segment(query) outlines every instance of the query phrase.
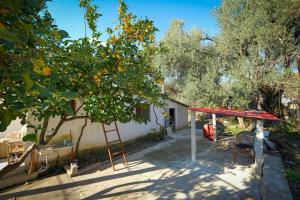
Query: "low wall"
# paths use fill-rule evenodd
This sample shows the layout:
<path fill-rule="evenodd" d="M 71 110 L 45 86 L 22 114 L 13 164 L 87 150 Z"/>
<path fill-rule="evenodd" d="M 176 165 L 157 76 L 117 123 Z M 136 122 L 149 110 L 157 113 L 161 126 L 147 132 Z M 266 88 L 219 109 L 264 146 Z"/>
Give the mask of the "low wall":
<path fill-rule="evenodd" d="M 265 154 L 264 157 L 263 175 L 262 180 L 262 200 L 293 200 L 289 187 L 287 180 L 284 174 L 284 167 L 280 156 L 279 153 L 273 154 L 275 155 Z"/>

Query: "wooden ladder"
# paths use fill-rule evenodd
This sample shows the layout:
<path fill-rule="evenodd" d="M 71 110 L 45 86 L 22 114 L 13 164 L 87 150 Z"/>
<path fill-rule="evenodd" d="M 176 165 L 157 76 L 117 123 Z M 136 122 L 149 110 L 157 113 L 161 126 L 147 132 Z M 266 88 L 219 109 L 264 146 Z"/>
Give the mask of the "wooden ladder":
<path fill-rule="evenodd" d="M 126 155 L 123 143 L 122 143 L 118 128 L 116 121 L 115 123 L 114 121 L 115 129 L 110 130 L 106 130 L 105 128 L 105 124 L 103 122 L 102 125 L 104 134 L 107 148 L 108 153 L 110 161 L 111 164 L 114 171 L 115 171 L 115 168 L 113 160 L 114 157 L 117 157 L 121 155 L 123 156 L 123 158 L 125 166 L 127 166 L 128 163 L 127 162 Z M 118 137 L 117 138 L 116 140 L 110 141 L 108 139 L 107 134 L 110 133 L 110 134 L 114 132 L 116 132 Z M 114 151 L 111 147 L 112 144 L 118 144 L 118 151 L 114 152 Z"/>

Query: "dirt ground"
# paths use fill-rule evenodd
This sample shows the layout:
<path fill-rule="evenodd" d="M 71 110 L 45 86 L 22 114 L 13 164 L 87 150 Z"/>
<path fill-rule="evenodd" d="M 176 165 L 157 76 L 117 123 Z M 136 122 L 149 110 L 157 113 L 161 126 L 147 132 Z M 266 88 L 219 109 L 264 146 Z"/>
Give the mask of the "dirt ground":
<path fill-rule="evenodd" d="M 97 163 L 81 170 L 78 176 L 71 178 L 65 174 L 50 177 L 36 181 L 30 184 L 18 187 L 4 193 L 0 194 L 0 199 L 96 199 L 223 199 L 245 199 L 247 198 L 260 199 L 260 189 L 259 180 L 255 179 L 253 175 L 254 171 L 254 163 L 252 163 L 251 158 L 246 156 L 238 156 L 236 163 L 232 163 L 232 150 L 229 145 L 233 142 L 233 138 L 227 138 L 215 144 L 203 138 L 200 130 L 197 130 L 197 161 L 192 163 L 190 157 L 190 129 L 185 129 L 174 134 L 173 138 L 154 146 L 128 156 L 129 165 L 126 169 L 123 164 L 117 164 L 117 171 L 113 171 L 108 164 Z"/>

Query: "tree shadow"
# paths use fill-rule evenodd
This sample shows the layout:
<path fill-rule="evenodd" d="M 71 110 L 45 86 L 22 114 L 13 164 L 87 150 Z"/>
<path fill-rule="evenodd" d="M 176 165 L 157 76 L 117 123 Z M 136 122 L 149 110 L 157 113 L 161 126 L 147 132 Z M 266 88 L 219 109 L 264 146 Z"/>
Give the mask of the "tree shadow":
<path fill-rule="evenodd" d="M 173 172 L 172 177 L 162 176 L 160 178 L 153 180 L 152 179 L 148 180 L 135 181 L 112 186 L 95 193 L 83 199 L 93 199 L 112 198 L 117 197 L 121 199 L 132 198 L 137 197 L 136 194 L 139 194 L 140 197 L 148 198 L 163 199 L 237 199 L 242 199 L 246 197 L 251 197 L 256 198 L 252 193 L 254 192 L 252 188 L 256 188 L 256 193 L 259 193 L 259 187 L 253 187 L 251 181 L 243 181 L 243 184 L 250 186 L 245 189 L 241 189 L 230 182 L 230 180 L 225 180 L 217 174 L 223 173 L 222 169 L 213 166 L 212 165 L 208 171 L 202 171 L 197 168 L 195 164 L 195 169 L 190 171 L 190 167 L 184 168 L 180 171 Z M 221 182 L 221 186 L 211 183 L 213 182 Z M 198 184 L 200 182 L 204 182 L 200 188 Z M 189 192 L 195 190 L 194 194 Z M 142 188 L 137 186 L 144 185 Z"/>
<path fill-rule="evenodd" d="M 189 135 L 184 135 L 187 136 L 171 140 L 160 148 L 155 148 L 142 156 L 130 160 L 131 166 L 130 170 L 124 172 L 121 170 L 113 174 L 89 178 L 68 183 L 26 190 L 23 191 L 0 195 L 0 199 L 6 199 L 18 197 L 28 197 L 32 195 L 44 194 L 61 190 L 68 190 L 77 188 L 84 191 L 89 191 L 84 199 L 120 198 L 169 199 L 241 199 L 252 196 L 254 199 L 258 198 L 259 190 L 258 181 L 251 178 L 238 181 L 234 179 L 240 174 L 235 174 L 248 169 L 251 163 L 250 158 L 240 156 L 236 163 L 232 164 L 232 150 L 230 146 L 217 148 L 212 142 L 203 140 L 199 137 L 197 143 L 197 162 L 193 163 L 190 162 L 190 140 Z M 106 168 L 99 168 L 88 170 L 79 176 L 90 175 L 100 170 L 105 172 Z M 100 183 L 109 181 L 105 187 Z"/>

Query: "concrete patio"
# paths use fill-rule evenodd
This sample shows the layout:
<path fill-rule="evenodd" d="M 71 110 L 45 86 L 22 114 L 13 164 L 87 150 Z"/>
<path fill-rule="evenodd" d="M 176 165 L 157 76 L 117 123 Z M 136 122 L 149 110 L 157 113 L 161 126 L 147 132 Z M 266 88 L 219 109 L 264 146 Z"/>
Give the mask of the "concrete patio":
<path fill-rule="evenodd" d="M 191 152 L 190 129 L 185 129 L 176 133 L 173 138 L 140 152 L 129 155 L 128 158 L 130 167 L 124 168 L 123 164 L 116 165 L 119 170 L 113 171 L 108 164 L 96 164 L 81 170 L 78 176 L 71 178 L 65 174 L 45 178 L 0 194 L 0 199 L 43 199 L 140 199 L 245 199 L 260 199 L 260 187 L 259 180 L 254 178 L 254 165 L 249 157 L 243 156 L 238 156 L 236 163 L 232 164 L 232 150 L 230 146 L 235 138 L 229 138 L 220 140 L 215 144 L 202 137 L 201 131 L 197 129 L 197 153 L 196 162 L 191 163 Z"/>

